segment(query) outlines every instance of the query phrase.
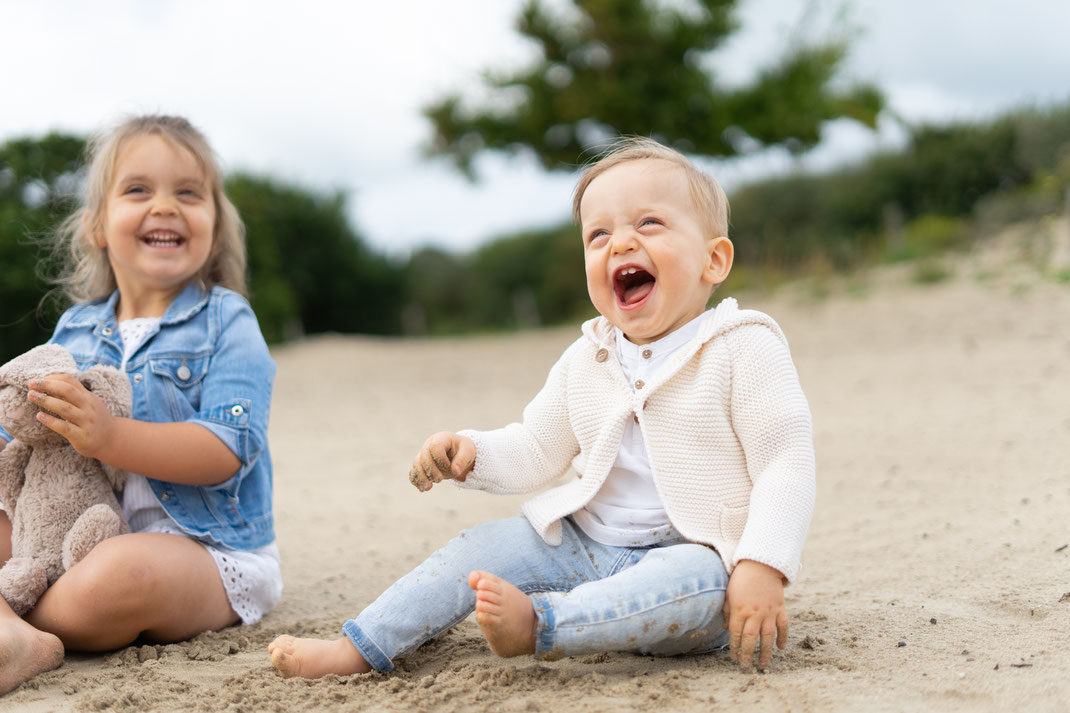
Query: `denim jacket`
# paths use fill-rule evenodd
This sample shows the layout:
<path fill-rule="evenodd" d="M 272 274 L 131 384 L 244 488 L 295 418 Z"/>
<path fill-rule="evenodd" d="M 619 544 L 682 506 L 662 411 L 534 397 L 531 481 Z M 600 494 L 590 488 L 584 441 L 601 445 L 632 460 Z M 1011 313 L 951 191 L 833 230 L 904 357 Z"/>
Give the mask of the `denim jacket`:
<path fill-rule="evenodd" d="M 184 485 L 146 478 L 163 509 L 191 536 L 244 551 L 274 542 L 272 498 L 272 466 L 266 437 L 275 366 L 248 302 L 238 294 L 218 286 L 207 292 L 199 284 L 191 284 L 171 303 L 156 332 L 149 336 L 129 359 L 126 368 L 133 391 L 133 419 L 151 422 L 187 422 L 199 424 L 215 434 L 238 458 L 242 464 L 236 475 L 214 486 Z M 115 311 L 118 295 L 116 291 L 108 299 L 75 305 L 62 314 L 50 342 L 67 347 L 82 371 L 97 363 L 120 368 L 123 353 Z"/>

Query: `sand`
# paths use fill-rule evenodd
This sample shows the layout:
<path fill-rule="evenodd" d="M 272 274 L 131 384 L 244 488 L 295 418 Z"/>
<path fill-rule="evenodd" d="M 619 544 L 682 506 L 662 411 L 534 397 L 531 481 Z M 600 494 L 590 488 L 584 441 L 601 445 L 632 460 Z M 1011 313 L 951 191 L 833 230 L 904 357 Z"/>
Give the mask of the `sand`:
<path fill-rule="evenodd" d="M 434 430 L 496 426 L 515 420 L 577 328 L 463 339 L 395 340 L 325 336 L 275 348 L 279 368 L 270 434 L 275 461 L 277 528 L 287 588 L 280 606 L 255 627 L 234 627 L 171 646 L 134 646 L 108 655 L 68 655 L 65 664 L 0 699 L 0 711 L 560 711 L 746 711 L 1062 711 L 1070 709 L 1070 405 L 1070 286 L 1029 271 L 998 273 L 971 263 L 934 287 L 910 284 L 907 269 L 858 278 L 801 284 L 768 295 L 742 294 L 743 306 L 767 310 L 786 331 L 814 417 L 820 494 L 799 580 L 786 591 L 792 626 L 789 644 L 766 673 L 741 673 L 724 654 L 666 659 L 620 654 L 588 655 L 541 665 L 529 657 L 501 660 L 490 654 L 471 619 L 401 661 L 394 674 L 283 681 L 268 664 L 264 647 L 278 633 L 338 637 L 341 623 L 460 529 L 486 519 L 514 515 L 521 500 L 443 487 L 421 495 L 407 483 L 408 467 L 418 446 Z"/>

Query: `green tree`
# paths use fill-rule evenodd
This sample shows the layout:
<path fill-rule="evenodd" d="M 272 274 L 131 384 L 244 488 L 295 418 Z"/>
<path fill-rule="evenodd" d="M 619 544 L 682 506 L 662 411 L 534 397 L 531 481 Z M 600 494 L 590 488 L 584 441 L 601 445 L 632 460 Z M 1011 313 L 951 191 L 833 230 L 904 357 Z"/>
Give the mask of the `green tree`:
<path fill-rule="evenodd" d="M 251 302 L 269 342 L 300 334 L 331 331 L 387 334 L 399 332 L 403 290 L 401 270 L 381 255 L 368 248 L 350 226 L 343 193 L 317 194 L 301 187 L 247 174 L 237 174 L 226 181 L 227 192 L 246 222 L 249 257 Z"/>
<path fill-rule="evenodd" d="M 41 245 L 41 240 L 60 218 L 73 208 L 73 198 L 79 183 L 79 165 L 83 144 L 81 138 L 57 133 L 51 133 L 42 138 L 14 138 L 0 145 L 0 306 L 0 364 L 48 339 L 59 311 L 59 302 L 42 302 L 48 287 L 39 265 L 48 252 Z"/>
<path fill-rule="evenodd" d="M 863 83 L 845 87 L 836 78 L 847 49 L 846 40 L 834 39 L 793 46 L 748 87 L 722 88 L 707 58 L 739 27 L 734 15 L 736 0 L 697 0 L 687 3 L 647 0 L 579 0 L 557 11 L 541 0 L 528 0 L 521 13 L 516 29 L 539 46 L 542 58 L 525 69 L 510 73 L 487 72 L 485 81 L 493 96 L 488 104 L 476 108 L 459 95 L 448 95 L 425 109 L 435 128 L 430 153 L 448 156 L 471 178 L 473 158 L 482 151 L 532 149 L 546 168 L 572 168 L 584 153 L 620 135 L 649 135 L 687 152 L 705 155 L 732 155 L 761 146 L 781 145 L 796 153 L 816 145 L 823 122 L 846 116 L 872 127 L 884 102 L 879 90 Z"/>

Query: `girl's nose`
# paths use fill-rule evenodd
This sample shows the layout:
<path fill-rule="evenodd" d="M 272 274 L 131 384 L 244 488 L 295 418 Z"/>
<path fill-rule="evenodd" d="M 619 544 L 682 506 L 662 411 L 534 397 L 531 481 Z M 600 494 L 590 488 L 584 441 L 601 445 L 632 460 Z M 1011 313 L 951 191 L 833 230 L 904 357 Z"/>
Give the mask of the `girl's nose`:
<path fill-rule="evenodd" d="M 156 198 L 151 206 L 150 213 L 153 215 L 174 215 L 177 213 L 177 209 L 173 202 L 167 199 L 161 198 Z"/>

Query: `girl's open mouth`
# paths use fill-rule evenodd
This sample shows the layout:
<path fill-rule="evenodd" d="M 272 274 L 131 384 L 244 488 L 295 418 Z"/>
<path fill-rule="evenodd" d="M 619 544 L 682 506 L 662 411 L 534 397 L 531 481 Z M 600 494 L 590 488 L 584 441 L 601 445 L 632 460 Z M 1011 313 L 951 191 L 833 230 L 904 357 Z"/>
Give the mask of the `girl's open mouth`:
<path fill-rule="evenodd" d="M 643 268 L 635 265 L 626 265 L 616 270 L 613 279 L 615 292 L 619 306 L 625 309 L 631 309 L 639 306 L 652 292 L 656 283 L 656 278 Z"/>
<path fill-rule="evenodd" d="M 140 240 L 145 244 L 151 247 L 158 247 L 162 248 L 177 247 L 183 243 L 185 239 L 180 235 L 172 231 L 162 230 L 154 230 L 140 237 Z"/>

